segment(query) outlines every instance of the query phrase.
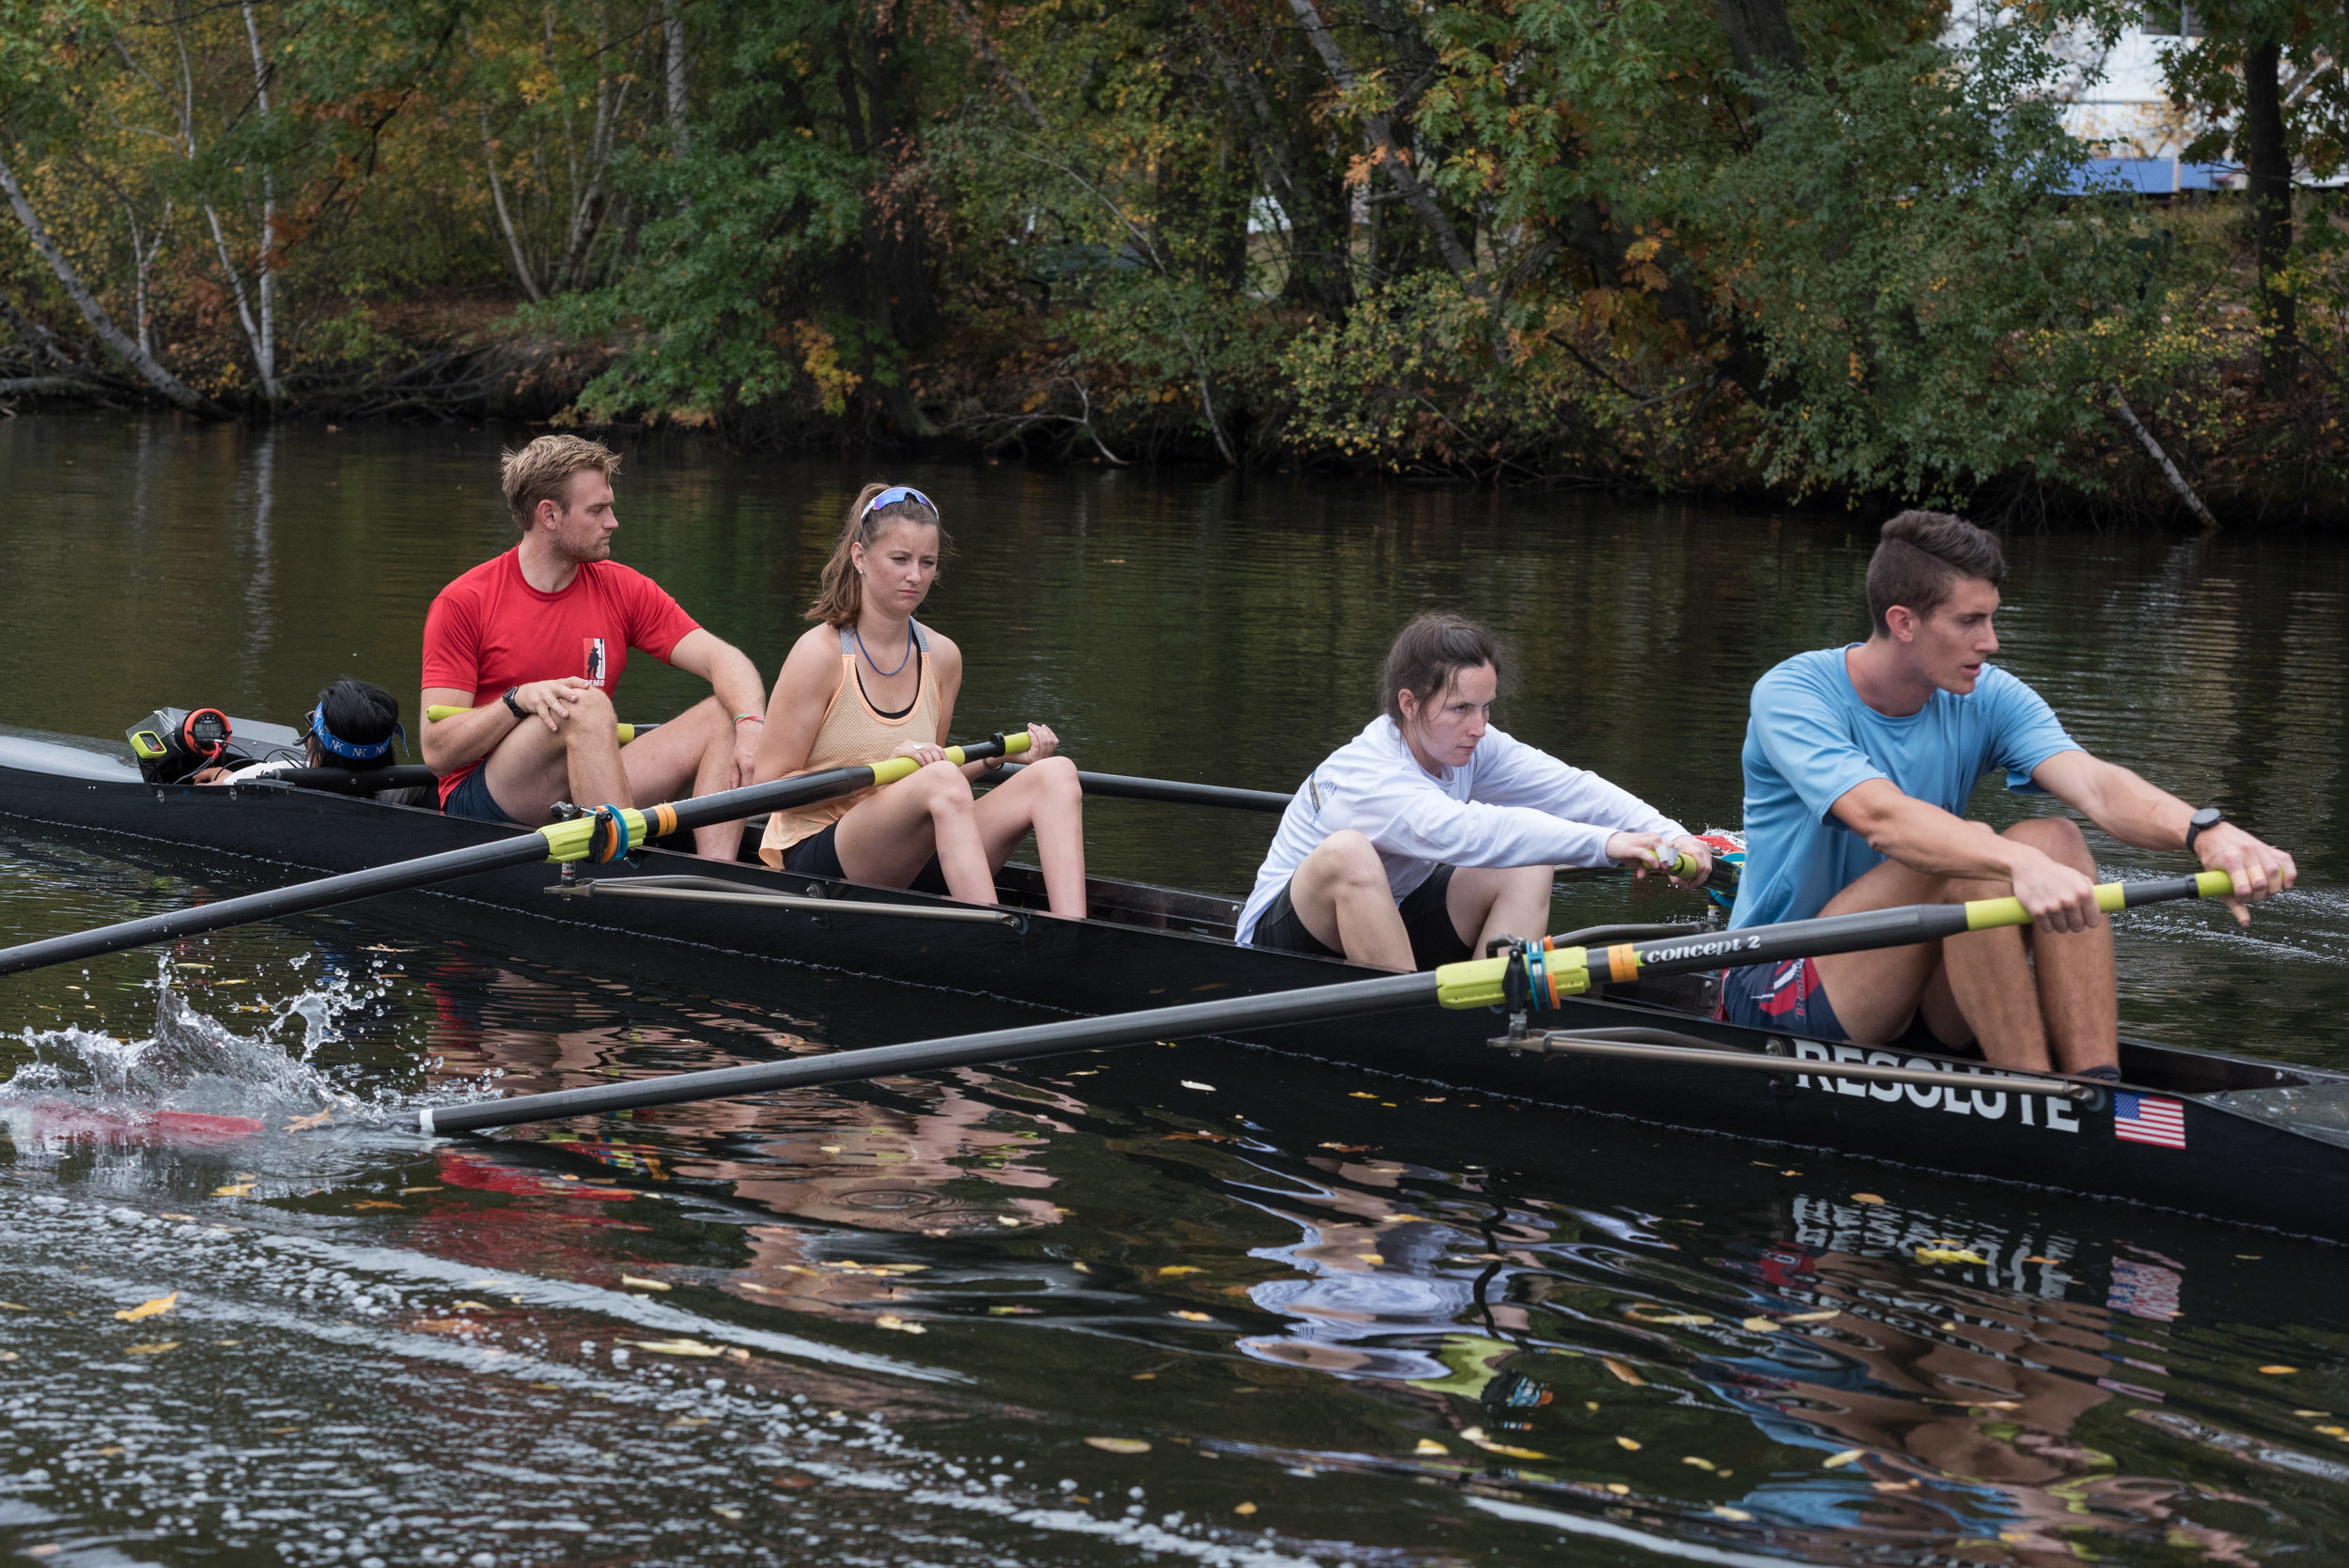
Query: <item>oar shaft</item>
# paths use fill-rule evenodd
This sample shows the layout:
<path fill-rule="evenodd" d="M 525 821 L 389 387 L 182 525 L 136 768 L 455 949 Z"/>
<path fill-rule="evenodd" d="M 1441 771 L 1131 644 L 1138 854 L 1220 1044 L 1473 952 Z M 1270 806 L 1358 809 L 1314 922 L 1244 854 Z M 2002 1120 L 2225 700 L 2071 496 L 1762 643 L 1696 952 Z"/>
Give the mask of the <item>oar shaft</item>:
<path fill-rule="evenodd" d="M 1423 1005 L 1436 999 L 1437 976 L 1424 971 L 1251 997 L 1237 998 L 805 1058 L 675 1075 L 653 1081 L 616 1083 L 419 1111 L 419 1126 L 426 1134 L 456 1132 L 827 1084 L 1209 1034 L 1236 1027 L 1262 1028 Z"/>
<path fill-rule="evenodd" d="M 485 844 L 186 908 L 0 950 L 0 976 L 261 920 L 281 918 L 531 862 L 583 859 L 598 826 L 595 817 L 582 817 Z M 620 814 L 629 825 L 630 842 L 639 844 L 661 833 L 723 822 L 893 782 L 916 770 L 920 765 L 910 757 L 893 757 L 874 765 L 835 768 Z M 948 759 L 957 764 L 1026 749 L 1028 737 L 1020 734 L 946 751 Z"/>
<path fill-rule="evenodd" d="M 2031 924 L 2020 901 L 2011 897 L 1955 904 L 1917 905 L 1797 921 L 1701 936 L 1616 944 L 1595 950 L 1571 945 L 1529 955 L 1529 978 L 1537 1006 L 1548 998 L 1579 995 L 1593 987 L 1687 972 L 1910 945 L 1980 930 Z M 2227 896 L 2233 887 L 2226 872 L 2203 872 L 2194 876 L 2096 886 L 2097 906 L 2108 912 L 2176 899 Z M 1443 1004 L 1454 1007 L 1501 1003 L 1507 997 L 1506 977 L 1515 955 L 1444 966 Z"/>
<path fill-rule="evenodd" d="M 1080 771 L 1077 776 L 1081 788 L 1088 796 L 1234 808 L 1277 814 L 1285 811 L 1293 797 L 1275 792 L 1132 776 Z M 1017 771 L 1027 764 L 1007 764 L 1004 772 Z"/>

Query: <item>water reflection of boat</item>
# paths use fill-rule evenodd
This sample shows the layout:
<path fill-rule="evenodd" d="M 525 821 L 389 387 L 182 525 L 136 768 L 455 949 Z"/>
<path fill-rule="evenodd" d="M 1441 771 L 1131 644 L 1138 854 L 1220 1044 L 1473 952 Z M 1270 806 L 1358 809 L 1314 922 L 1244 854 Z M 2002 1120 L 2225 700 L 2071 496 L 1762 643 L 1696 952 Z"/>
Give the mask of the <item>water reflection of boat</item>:
<path fill-rule="evenodd" d="M 1750 1054 L 1816 1059 L 1820 1072 L 1791 1077 L 1646 1061 L 1548 1058 L 1486 1049 L 1494 1020 L 1479 1013 L 1411 1012 L 1245 1032 L 1251 1045 L 1475 1092 L 2123 1201 L 2349 1241 L 2349 1135 L 2313 1136 L 2278 1116 L 2278 1101 L 2349 1097 L 2349 1075 L 2129 1040 L 2122 1050 L 2127 1092 L 2082 1105 L 2027 1094 L 1976 1063 L 1764 1034 L 1702 1017 L 1703 986 L 1685 978 L 1572 1001 L 1543 1020 L 1560 1029 L 1668 1025 L 1676 1035 Z M 980 919 L 944 900 L 702 861 L 654 847 L 640 852 L 628 872 L 575 878 L 529 865 L 455 881 L 428 904 L 435 928 L 514 941 L 533 924 L 580 967 L 706 986 L 717 971 L 739 995 L 773 994 L 782 963 L 824 967 L 1053 1009 L 1097 1014 L 1326 985 L 1366 976 L 1345 963 L 1235 945 L 1232 900 L 1102 877 L 1089 882 L 1092 919 L 1072 923 L 1044 917 L 1039 876 L 1014 866 L 1002 878 L 1005 921 Z M 148 784 L 117 744 L 0 730 L 0 813 L 83 832 L 96 831 L 301 870 L 341 872 L 494 840 L 499 830 L 436 813 L 267 781 L 223 788 Z M 1861 1081 L 1833 1072 L 1845 1061 L 1967 1073 L 1966 1088 Z M 257 863 L 238 875 L 271 883 L 285 875 Z"/>

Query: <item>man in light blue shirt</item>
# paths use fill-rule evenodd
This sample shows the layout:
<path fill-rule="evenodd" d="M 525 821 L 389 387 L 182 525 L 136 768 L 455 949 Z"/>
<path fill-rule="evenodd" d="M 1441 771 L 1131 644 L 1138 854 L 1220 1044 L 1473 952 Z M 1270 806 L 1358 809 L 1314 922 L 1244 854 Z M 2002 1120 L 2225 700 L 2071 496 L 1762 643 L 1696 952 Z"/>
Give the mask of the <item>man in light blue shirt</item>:
<path fill-rule="evenodd" d="M 1907 511 L 1885 523 L 1866 581 L 1874 630 L 1867 642 L 1787 659 L 1755 684 L 1744 750 L 1746 863 L 1732 928 L 1912 904 L 2015 895 L 2034 918 L 2032 928 L 1986 931 L 1918 946 L 1751 966 L 1725 975 L 1720 1016 L 1756 1027 L 1875 1045 L 1924 1030 L 1944 1049 L 1977 1042 L 1994 1065 L 2118 1078 L 2117 1001 L 2110 930 L 2093 903 L 2094 862 L 2079 827 L 2068 816 L 2030 817 L 2001 833 L 1960 815 L 1978 778 L 1995 767 L 2014 790 L 2050 793 L 2117 839 L 2144 848 L 2192 851 L 2205 868 L 2232 873 L 2237 920 L 2248 923 L 2245 903 L 2285 890 L 2297 877 L 2292 858 L 2229 822 L 2216 807 L 2196 808 L 2079 747 L 2035 691 L 1986 660 L 1999 646 L 1993 626 L 2005 563 L 1996 537 L 1951 514 Z"/>

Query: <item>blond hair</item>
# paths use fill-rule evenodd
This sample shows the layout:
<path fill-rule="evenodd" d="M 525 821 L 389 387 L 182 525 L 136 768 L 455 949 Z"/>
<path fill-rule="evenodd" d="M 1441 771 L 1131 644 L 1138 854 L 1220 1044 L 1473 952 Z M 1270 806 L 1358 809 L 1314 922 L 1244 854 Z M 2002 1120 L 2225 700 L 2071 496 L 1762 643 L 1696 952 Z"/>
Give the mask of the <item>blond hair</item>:
<path fill-rule="evenodd" d="M 594 469 L 609 481 L 619 473 L 619 456 L 598 441 L 567 434 L 552 434 L 536 438 L 519 450 L 504 450 L 501 456 L 501 488 L 518 528 L 527 534 L 539 502 L 552 500 L 562 510 L 569 510 L 568 483 L 573 474 Z"/>
<path fill-rule="evenodd" d="M 850 556 L 853 546 L 869 548 L 891 527 L 901 522 L 938 528 L 941 557 L 951 545 L 935 510 L 910 496 L 867 511 L 871 499 L 895 487 L 876 481 L 862 488 L 851 505 L 844 529 L 822 570 L 819 592 L 805 613 L 806 619 L 844 629 L 854 624 L 861 614 L 863 582 Z"/>

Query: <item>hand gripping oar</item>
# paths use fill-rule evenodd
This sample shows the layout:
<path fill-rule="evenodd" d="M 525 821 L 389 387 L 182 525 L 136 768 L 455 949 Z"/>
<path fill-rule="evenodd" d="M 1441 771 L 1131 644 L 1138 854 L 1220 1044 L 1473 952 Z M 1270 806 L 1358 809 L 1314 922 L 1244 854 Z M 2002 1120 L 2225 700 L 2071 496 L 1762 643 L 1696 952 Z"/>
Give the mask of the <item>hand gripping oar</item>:
<path fill-rule="evenodd" d="M 909 757 L 892 757 L 877 763 L 827 769 L 646 809 L 600 807 L 594 814 L 488 843 L 0 950 L 0 974 L 11 973 L 256 921 L 290 915 L 536 862 L 612 861 L 651 838 L 893 783 L 916 771 L 922 765 Z M 944 751 L 947 760 L 958 764 L 1025 751 L 1031 742 L 1025 732 Z"/>
<path fill-rule="evenodd" d="M 1670 938 L 1607 948 L 1609 970 L 1592 971 L 1583 948 L 1530 949 L 1414 973 L 830 1054 L 419 1110 L 418 1126 L 426 1134 L 449 1133 L 972 1065 L 1004 1063 L 1078 1051 L 1439 1004 L 1451 1009 L 1542 1006 L 1619 979 L 1909 944 L 1974 930 L 2030 923 L 2018 901 L 2008 898 L 1947 905 L 1922 905 L 1797 922 L 1712 936 Z M 2234 890 L 2227 874 L 2205 872 L 2197 877 L 2097 886 L 2098 907 L 2111 910 L 2170 899 L 2229 895 Z"/>

